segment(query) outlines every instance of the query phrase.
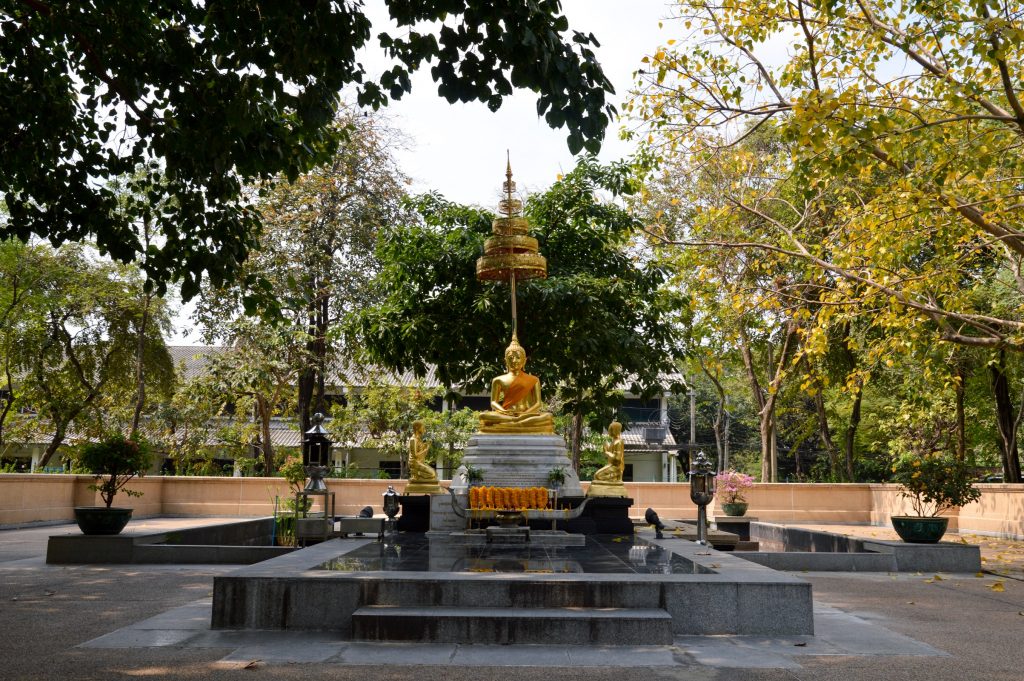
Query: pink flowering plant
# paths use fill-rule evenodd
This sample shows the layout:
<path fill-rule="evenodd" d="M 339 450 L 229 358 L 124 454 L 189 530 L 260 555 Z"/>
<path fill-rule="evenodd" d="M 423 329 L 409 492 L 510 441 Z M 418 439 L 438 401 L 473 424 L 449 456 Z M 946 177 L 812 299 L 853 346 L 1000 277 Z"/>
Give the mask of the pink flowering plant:
<path fill-rule="evenodd" d="M 752 487 L 754 483 L 754 479 L 749 475 L 737 471 L 733 469 L 728 469 L 717 474 L 715 479 L 716 483 L 716 494 L 722 504 L 742 503 L 746 501 L 744 492 Z"/>

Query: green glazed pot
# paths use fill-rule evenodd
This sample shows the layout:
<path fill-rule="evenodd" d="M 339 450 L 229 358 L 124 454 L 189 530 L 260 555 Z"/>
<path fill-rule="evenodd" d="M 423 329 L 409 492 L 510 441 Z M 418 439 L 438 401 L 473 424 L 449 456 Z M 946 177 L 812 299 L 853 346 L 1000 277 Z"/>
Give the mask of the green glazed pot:
<path fill-rule="evenodd" d="M 748 507 L 748 502 L 734 502 L 732 503 L 722 503 L 722 510 L 725 515 L 730 516 L 737 517 L 745 515 Z"/>
<path fill-rule="evenodd" d="M 132 517 L 132 509 L 115 507 L 74 507 L 75 519 L 83 534 L 90 535 L 117 535 L 122 531 Z"/>
<path fill-rule="evenodd" d="M 948 525 L 948 517 L 891 516 L 891 522 L 893 527 L 902 540 L 909 543 L 936 543 L 943 537 Z"/>

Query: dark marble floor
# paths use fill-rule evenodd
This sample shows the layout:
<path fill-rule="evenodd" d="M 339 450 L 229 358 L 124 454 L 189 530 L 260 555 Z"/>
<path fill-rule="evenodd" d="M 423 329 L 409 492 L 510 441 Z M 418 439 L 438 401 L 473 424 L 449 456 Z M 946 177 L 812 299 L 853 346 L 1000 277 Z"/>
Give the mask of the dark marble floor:
<path fill-rule="evenodd" d="M 470 545 L 445 539 L 428 538 L 419 533 L 401 533 L 393 541 L 365 545 L 320 565 L 324 569 L 352 572 L 375 571 L 551 573 L 660 574 L 692 574 L 710 571 L 684 558 L 636 537 L 591 535 L 584 546 L 570 547 L 489 544 L 485 545 Z"/>

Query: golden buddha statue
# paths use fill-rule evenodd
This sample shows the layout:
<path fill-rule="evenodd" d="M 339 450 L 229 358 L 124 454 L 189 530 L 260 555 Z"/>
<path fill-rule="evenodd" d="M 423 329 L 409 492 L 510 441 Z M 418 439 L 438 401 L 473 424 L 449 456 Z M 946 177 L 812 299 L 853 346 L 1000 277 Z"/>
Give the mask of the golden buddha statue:
<path fill-rule="evenodd" d="M 628 497 L 622 478 L 625 464 L 624 459 L 624 446 L 621 435 L 622 425 L 618 421 L 614 421 L 609 425 L 608 432 L 610 441 L 604 445 L 604 452 L 609 463 L 595 473 L 587 493 L 587 497 Z"/>
<path fill-rule="evenodd" d="M 549 413 L 541 411 L 542 406 L 540 382 L 538 378 L 523 371 L 526 361 L 525 351 L 514 335 L 504 354 L 507 373 L 493 379 L 491 387 L 491 411 L 482 412 L 479 417 L 481 433 L 529 434 L 554 434 L 553 416 Z"/>
<path fill-rule="evenodd" d="M 438 479 L 435 471 L 426 461 L 426 457 L 429 447 L 422 439 L 424 432 L 424 424 L 422 420 L 416 420 L 413 424 L 413 434 L 409 441 L 408 451 L 409 482 L 405 490 L 405 494 L 440 494 L 444 492 L 438 483 Z"/>

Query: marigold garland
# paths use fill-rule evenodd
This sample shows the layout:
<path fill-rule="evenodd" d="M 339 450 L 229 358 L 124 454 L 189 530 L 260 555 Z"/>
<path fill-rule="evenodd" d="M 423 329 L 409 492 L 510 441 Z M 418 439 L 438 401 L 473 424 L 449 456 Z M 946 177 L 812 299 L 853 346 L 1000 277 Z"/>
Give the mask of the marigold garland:
<path fill-rule="evenodd" d="M 543 487 L 517 488 L 512 487 L 471 487 L 469 491 L 469 499 L 470 509 L 477 510 L 543 510 L 548 508 L 548 490 Z"/>

